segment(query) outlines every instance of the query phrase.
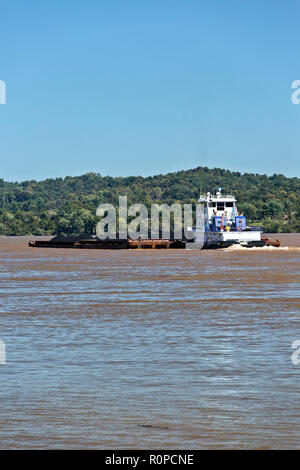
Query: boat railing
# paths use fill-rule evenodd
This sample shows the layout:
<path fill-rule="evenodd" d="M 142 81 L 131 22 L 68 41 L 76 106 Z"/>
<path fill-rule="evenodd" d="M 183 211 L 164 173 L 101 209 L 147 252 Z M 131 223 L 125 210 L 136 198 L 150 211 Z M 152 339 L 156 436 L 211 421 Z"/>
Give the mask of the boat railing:
<path fill-rule="evenodd" d="M 251 229 L 251 231 L 258 231 L 263 232 L 263 228 L 264 227 L 251 225 L 246 227 Z"/>

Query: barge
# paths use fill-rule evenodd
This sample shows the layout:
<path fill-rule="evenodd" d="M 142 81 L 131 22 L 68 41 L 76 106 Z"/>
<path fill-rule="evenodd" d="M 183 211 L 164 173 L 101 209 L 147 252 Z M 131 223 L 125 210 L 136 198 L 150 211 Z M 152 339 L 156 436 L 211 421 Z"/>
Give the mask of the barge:
<path fill-rule="evenodd" d="M 29 240 L 29 247 L 42 248 L 62 248 L 85 249 L 111 249 L 115 250 L 120 249 L 162 249 L 185 248 L 185 242 L 182 240 L 158 239 L 143 239 L 133 240 L 129 239 L 101 240 L 95 237 L 88 238 L 72 237 L 55 237 L 50 240 Z"/>

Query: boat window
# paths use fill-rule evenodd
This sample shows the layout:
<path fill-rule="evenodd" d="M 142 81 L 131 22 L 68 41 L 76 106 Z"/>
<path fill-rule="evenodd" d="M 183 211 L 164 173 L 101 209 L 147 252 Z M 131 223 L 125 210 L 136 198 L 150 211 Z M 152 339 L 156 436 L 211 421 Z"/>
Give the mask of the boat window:
<path fill-rule="evenodd" d="M 224 202 L 218 202 L 217 205 L 217 210 L 224 210 Z"/>
<path fill-rule="evenodd" d="M 233 207 L 233 202 L 226 202 L 226 207 Z"/>

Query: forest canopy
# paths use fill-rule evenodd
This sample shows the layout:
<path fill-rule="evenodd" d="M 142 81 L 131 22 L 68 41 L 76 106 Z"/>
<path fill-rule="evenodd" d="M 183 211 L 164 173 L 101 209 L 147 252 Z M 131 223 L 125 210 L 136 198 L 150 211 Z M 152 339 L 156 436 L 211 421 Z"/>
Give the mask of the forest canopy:
<path fill-rule="evenodd" d="M 53 235 L 59 233 L 70 235 L 82 232 L 93 233 L 97 224 L 96 209 L 101 203 L 110 203 L 118 207 L 118 196 L 127 196 L 129 205 L 136 203 L 142 203 L 149 207 L 153 203 L 183 203 L 197 203 L 200 192 L 214 191 L 214 187 L 220 187 L 236 196 L 239 209 L 248 217 L 248 223 L 263 225 L 265 232 L 300 232 L 300 177 L 288 178 L 281 174 L 270 176 L 257 174 L 233 172 L 217 168 L 198 167 L 193 169 L 147 177 L 136 176 L 124 177 L 103 176 L 98 173 L 88 173 L 81 176 L 50 179 L 40 181 L 6 182 L 0 178 L 0 235 Z"/>

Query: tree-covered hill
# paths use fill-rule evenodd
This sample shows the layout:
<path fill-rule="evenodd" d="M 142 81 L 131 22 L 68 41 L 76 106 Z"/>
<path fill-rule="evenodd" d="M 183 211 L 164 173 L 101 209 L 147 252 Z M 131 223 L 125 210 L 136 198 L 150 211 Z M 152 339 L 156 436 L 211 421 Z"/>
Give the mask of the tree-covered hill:
<path fill-rule="evenodd" d="M 129 204 L 136 203 L 145 203 L 148 207 L 152 203 L 196 203 L 200 192 L 212 191 L 219 185 L 235 195 L 238 201 L 238 208 L 244 212 L 249 222 L 262 224 L 267 232 L 300 232 L 300 178 L 288 178 L 283 175 L 275 174 L 271 176 L 247 173 L 243 174 L 222 169 L 210 169 L 206 167 L 199 167 L 194 169 L 149 177 L 112 177 L 91 173 L 76 177 L 48 179 L 38 182 L 34 180 L 21 182 L 6 182 L 0 179 L 0 235 L 49 235 L 58 233 L 71 234 L 82 232 L 93 232 L 96 225 L 96 209 L 100 203 L 110 203 L 118 205 L 118 197 L 127 195 Z"/>

